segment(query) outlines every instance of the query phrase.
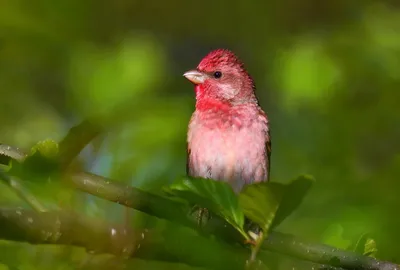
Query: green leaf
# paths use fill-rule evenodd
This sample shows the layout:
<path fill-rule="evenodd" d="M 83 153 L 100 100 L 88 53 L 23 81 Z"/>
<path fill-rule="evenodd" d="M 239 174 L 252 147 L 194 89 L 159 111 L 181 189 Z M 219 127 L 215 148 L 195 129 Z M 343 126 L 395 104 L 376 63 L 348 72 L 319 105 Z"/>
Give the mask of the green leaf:
<path fill-rule="evenodd" d="M 47 140 L 40 141 L 35 145 L 31 148 L 31 156 L 33 156 L 37 152 L 44 157 L 50 158 L 54 158 L 57 157 L 59 149 L 58 144 L 56 141 L 49 139 L 45 139 Z"/>
<path fill-rule="evenodd" d="M 285 189 L 282 200 L 277 211 L 274 219 L 270 229 L 276 228 L 279 224 L 291 214 L 293 213 L 295 209 L 299 206 L 308 192 L 315 180 L 312 176 L 302 175 L 298 177 L 285 187 Z"/>
<path fill-rule="evenodd" d="M 376 243 L 374 239 L 370 237 L 370 235 L 369 233 L 365 233 L 361 235 L 356 243 L 354 248 L 352 250 L 356 252 L 365 255 L 363 256 L 375 257 L 375 256 L 377 252 Z"/>
<path fill-rule="evenodd" d="M 31 148 L 30 154 L 22 163 L 13 161 L 10 168 L 9 173 L 19 177 L 23 180 L 32 181 L 40 181 L 47 180 L 49 176 L 58 171 L 59 166 L 58 161 L 58 145 L 55 141 L 48 139 L 50 140 L 44 140 L 39 142 Z"/>
<path fill-rule="evenodd" d="M 263 230 L 265 234 L 266 234 L 275 216 L 277 210 L 281 201 L 284 189 L 284 185 L 278 183 L 268 182 L 259 183 L 248 185 L 240 192 L 239 197 L 239 204 L 243 211 L 246 217 L 259 225 Z"/>
<path fill-rule="evenodd" d="M 377 252 L 378 251 L 376 247 L 376 243 L 374 239 L 370 238 L 368 238 L 364 246 L 364 252 L 363 254 L 364 256 L 375 257 L 375 256 Z"/>
<path fill-rule="evenodd" d="M 262 244 L 267 237 L 270 226 L 274 219 L 276 212 L 277 211 L 283 195 L 284 188 L 283 184 L 268 182 L 264 182 L 260 183 L 252 184 L 246 186 L 239 194 L 239 206 L 243 209 L 245 216 L 260 226 L 263 231 L 257 234 L 252 234 L 251 229 L 249 234 L 255 241 L 253 243 L 251 255 L 249 261 L 253 263 L 256 261 L 256 257 Z"/>
<path fill-rule="evenodd" d="M 219 215 L 223 218 L 245 236 L 243 229 L 244 223 L 244 214 L 239 206 L 239 204 L 237 196 L 232 189 L 229 184 L 221 181 L 217 181 L 209 179 L 197 178 L 192 178 L 184 177 L 186 178 L 180 179 L 166 189 L 167 192 L 184 199 L 193 204 L 204 207 Z"/>

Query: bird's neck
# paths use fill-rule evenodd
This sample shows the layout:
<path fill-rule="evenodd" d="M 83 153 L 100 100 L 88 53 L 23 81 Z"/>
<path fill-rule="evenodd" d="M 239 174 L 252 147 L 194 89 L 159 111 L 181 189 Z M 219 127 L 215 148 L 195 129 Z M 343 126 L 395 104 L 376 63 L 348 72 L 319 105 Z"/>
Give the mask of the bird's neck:
<path fill-rule="evenodd" d="M 196 101 L 196 116 L 198 121 L 209 128 L 218 128 L 222 129 L 239 128 L 243 126 L 251 125 L 252 121 L 257 118 L 259 111 L 257 104 L 251 103 L 239 104 L 235 105 L 229 102 L 225 102 L 220 100 L 210 99 L 202 99 Z"/>
<path fill-rule="evenodd" d="M 201 111 L 211 111 L 228 112 L 231 110 L 232 106 L 233 105 L 229 102 L 220 100 L 212 98 L 208 98 L 202 97 L 196 101 L 196 110 Z"/>

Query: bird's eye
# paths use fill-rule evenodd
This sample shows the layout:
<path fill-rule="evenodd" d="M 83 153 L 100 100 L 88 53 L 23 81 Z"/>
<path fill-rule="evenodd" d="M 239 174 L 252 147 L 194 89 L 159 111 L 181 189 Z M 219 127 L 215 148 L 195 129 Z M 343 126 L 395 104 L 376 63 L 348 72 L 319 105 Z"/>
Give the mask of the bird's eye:
<path fill-rule="evenodd" d="M 222 74 L 220 71 L 216 71 L 216 73 L 215 71 L 213 75 L 215 79 L 216 78 L 218 78 L 216 79 L 221 78 Z"/>

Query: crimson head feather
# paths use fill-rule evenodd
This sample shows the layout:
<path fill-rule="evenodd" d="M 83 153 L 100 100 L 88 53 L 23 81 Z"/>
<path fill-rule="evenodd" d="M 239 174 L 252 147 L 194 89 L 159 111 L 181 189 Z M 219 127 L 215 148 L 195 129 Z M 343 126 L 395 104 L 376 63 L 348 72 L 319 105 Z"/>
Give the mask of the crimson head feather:
<path fill-rule="evenodd" d="M 196 70 L 190 70 L 183 75 L 197 86 L 195 88 L 197 100 L 208 99 L 214 99 L 218 101 L 233 103 L 241 103 L 249 101 L 256 101 L 256 98 L 254 94 L 255 85 L 252 79 L 245 69 L 243 64 L 233 52 L 225 49 L 218 49 L 211 52 L 201 60 Z"/>

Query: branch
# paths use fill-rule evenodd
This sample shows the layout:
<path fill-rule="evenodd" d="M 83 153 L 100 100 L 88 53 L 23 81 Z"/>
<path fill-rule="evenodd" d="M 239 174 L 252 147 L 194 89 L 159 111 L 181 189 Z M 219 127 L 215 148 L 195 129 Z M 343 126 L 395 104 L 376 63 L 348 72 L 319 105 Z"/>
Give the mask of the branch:
<path fill-rule="evenodd" d="M 199 236 L 194 231 L 170 226 L 163 231 L 138 230 L 137 232 L 127 231 L 124 226 L 106 223 L 102 220 L 94 220 L 74 213 L 62 211 L 56 211 L 41 213 L 29 210 L 8 208 L 0 208 L 0 238 L 6 240 L 27 242 L 33 244 L 45 244 L 72 245 L 82 247 L 94 253 L 108 253 L 127 258 L 136 258 L 168 262 L 185 263 L 192 266 L 207 267 L 207 269 L 243 269 L 244 263 L 248 257 L 248 250 L 238 247 L 234 247 Z M 306 266 L 312 269 L 337 270 L 345 270 L 336 267 L 316 265 L 308 262 L 295 260 L 290 268 L 294 270 Z M 277 255 L 264 252 L 261 256 L 264 261 L 270 262 L 274 260 Z"/>
<path fill-rule="evenodd" d="M 42 212 L 46 211 L 45 207 L 25 188 L 23 186 L 17 178 L 9 175 L 2 171 L 0 171 L 0 180 L 12 189 L 17 195 L 19 197 L 30 205 L 34 209 L 37 211 Z M 14 148 L 6 145 L 0 144 L 0 164 L 7 165 L 10 161 L 12 159 L 22 162 L 25 159 L 26 155 L 21 151 L 18 148 Z"/>
<path fill-rule="evenodd" d="M 127 250 L 133 250 L 142 238 L 139 234 L 133 235 L 132 231 L 127 231 L 126 228 L 121 228 L 116 225 L 111 225 L 101 221 L 90 219 L 71 213 L 59 211 L 44 212 L 40 213 L 35 211 L 30 210 L 7 208 L 0 208 L 0 222 L 2 230 L 0 230 L 0 238 L 8 240 L 28 242 L 34 244 L 50 244 L 73 245 L 83 247 L 91 251 L 98 252 L 105 252 L 115 254 L 122 254 Z"/>
<path fill-rule="evenodd" d="M 82 150 L 87 144 L 100 134 L 102 130 L 99 126 L 94 124 L 87 119 L 79 124 L 72 127 L 62 141 L 58 144 L 59 148 L 59 152 L 58 161 L 61 169 L 65 169 L 69 166 L 72 161 Z M 19 162 L 23 162 L 28 155 L 22 151 L 18 148 L 3 144 L 0 144 L 0 164 L 7 165 L 11 160 L 15 160 Z"/>
<path fill-rule="evenodd" d="M 303 241 L 296 237 L 278 232 L 272 232 L 268 239 L 264 244 L 264 248 L 273 251 L 292 256 L 300 259 L 347 269 L 379 270 L 399 270 L 400 266 L 390 262 L 382 261 L 353 252 L 343 250 L 322 244 L 317 244 Z"/>
<path fill-rule="evenodd" d="M 64 138 L 59 144 L 59 162 L 61 166 L 61 169 L 65 169 L 69 166 L 72 161 L 82 150 L 87 144 L 100 134 L 102 130 L 99 126 L 94 124 L 88 120 L 86 120 L 71 128 L 68 133 Z"/>
<path fill-rule="evenodd" d="M 20 162 L 24 160 L 26 156 L 26 154 L 18 148 L 2 144 L 0 144 L 0 154 L 1 158 L 0 160 L 0 164 L 6 165 L 10 162 L 11 158 L 13 160 L 21 161 Z"/>
<path fill-rule="evenodd" d="M 66 170 L 73 160 L 91 140 L 92 140 L 101 133 L 101 128 L 88 120 L 86 120 L 71 128 L 62 141 L 58 144 L 59 148 L 59 151 L 57 163 L 61 171 Z M 31 207 L 37 211 L 42 212 L 46 211 L 45 207 L 21 184 L 19 179 L 14 176 L 10 176 L 1 171 L 0 172 L 0 180 L 10 187 L 20 198 L 28 203 Z M 0 144 L 0 164 L 8 165 L 12 159 L 19 162 L 23 162 L 28 155 L 18 148 L 7 145 Z"/>
<path fill-rule="evenodd" d="M 277 232 L 271 232 L 269 238 L 264 242 L 262 250 L 270 250 L 304 260 L 315 262 L 322 264 L 349 269 L 382 270 L 400 270 L 398 265 L 388 262 L 381 261 L 352 252 L 338 249 L 327 245 L 310 243 L 302 241 L 290 235 Z M 174 218 L 173 220 L 187 226 L 193 227 L 197 225 L 185 218 L 184 222 L 180 222 L 184 216 L 181 212 L 175 217 L 176 212 L 171 216 L 162 211 L 165 209 L 173 209 L 178 210 L 177 205 L 169 199 L 154 195 L 126 185 L 123 185 L 103 177 L 87 173 L 83 172 L 71 175 L 71 182 L 75 188 L 94 195 L 135 209 L 157 217 L 169 219 Z M 218 229 L 215 227 L 207 231 Z M 162 206 L 162 210 L 158 207 Z"/>
<path fill-rule="evenodd" d="M 193 228 L 197 228 L 197 225 L 186 218 L 187 212 L 184 204 L 167 199 L 141 190 L 97 175 L 85 172 L 78 172 L 65 175 L 64 180 L 74 188 L 101 198 L 129 207 L 156 217 L 174 221 L 183 225 Z"/>
<path fill-rule="evenodd" d="M 142 230 L 135 232 L 127 230 L 124 226 L 107 223 L 101 220 L 94 220 L 72 213 L 61 211 L 56 211 L 41 213 L 29 210 L 0 208 L 0 238 L 13 241 L 21 241 L 33 244 L 44 244 L 75 245 L 97 253 L 109 253 L 125 257 L 160 260 L 174 262 L 186 263 L 193 266 L 200 266 L 215 269 L 242 269 L 248 255 L 247 250 L 239 247 L 232 247 L 226 244 L 213 241 L 197 235 L 193 230 L 184 229 L 174 229 L 170 226 L 163 231 L 155 231 Z"/>
<path fill-rule="evenodd" d="M 88 173 L 80 172 L 69 174 L 67 178 L 68 183 L 80 190 L 94 195 L 126 206 L 160 218 L 168 219 L 192 228 L 196 226 L 185 214 L 183 204 L 125 185 L 121 184 L 100 176 Z M 315 262 L 334 267 L 341 267 L 345 269 L 387 270 L 400 270 L 399 266 L 393 263 L 381 261 L 352 252 L 338 249 L 326 245 L 309 243 L 300 240 L 292 236 L 276 232 L 272 232 L 261 248 L 265 251 L 269 250 L 305 260 Z M 225 223 L 222 228 L 219 223 L 213 223 L 213 228 L 207 230 L 217 234 L 227 230 Z M 6 146 L 8 156 L 17 156 L 12 147 Z"/>

